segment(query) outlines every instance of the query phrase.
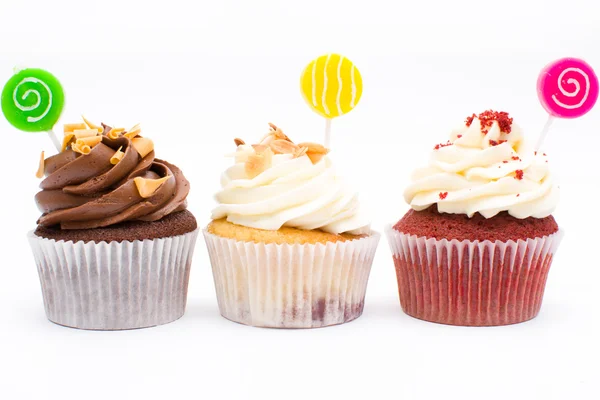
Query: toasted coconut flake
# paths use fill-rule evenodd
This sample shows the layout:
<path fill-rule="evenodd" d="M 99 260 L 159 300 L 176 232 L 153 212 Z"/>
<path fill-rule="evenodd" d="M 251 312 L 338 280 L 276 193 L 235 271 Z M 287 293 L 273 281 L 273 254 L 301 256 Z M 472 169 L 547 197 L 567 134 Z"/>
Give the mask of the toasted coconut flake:
<path fill-rule="evenodd" d="M 307 155 L 313 164 L 317 164 L 325 155 L 326 154 L 322 154 L 307 152 Z"/>
<path fill-rule="evenodd" d="M 98 136 L 86 137 L 76 140 L 76 144 L 81 147 L 82 146 L 88 146 L 91 148 L 95 147 L 98 144 L 102 141 L 102 136 L 96 135 Z"/>
<path fill-rule="evenodd" d="M 270 144 L 270 148 L 272 149 L 275 154 L 295 154 L 296 151 L 298 151 L 299 147 L 291 142 L 286 140 L 281 139 L 277 139 Z"/>
<path fill-rule="evenodd" d="M 73 132 L 74 136 L 78 139 L 96 136 L 98 136 L 98 131 L 95 129 L 78 129 L 74 131 Z"/>
<path fill-rule="evenodd" d="M 107 137 L 114 140 L 121 136 L 125 129 L 123 128 L 113 128 L 107 133 Z"/>
<path fill-rule="evenodd" d="M 73 123 L 69 124 L 64 124 L 63 129 L 64 127 L 64 134 L 73 132 L 76 130 L 87 129 L 87 127 L 85 123 Z"/>
<path fill-rule="evenodd" d="M 325 155 L 329 153 L 329 150 L 322 145 L 317 143 L 306 142 L 298 145 L 307 148 L 306 154 L 310 159 L 313 164 L 318 163 Z"/>
<path fill-rule="evenodd" d="M 112 128 L 109 132 L 109 133 L 113 132 L 111 133 L 121 133 L 125 131 L 125 128 L 121 128 L 123 127 L 119 128 Z"/>
<path fill-rule="evenodd" d="M 271 167 L 272 163 L 273 152 L 270 148 L 266 148 L 266 150 L 248 156 L 248 159 L 245 163 L 245 171 L 249 179 L 252 179 L 259 175 L 266 170 Z"/>
<path fill-rule="evenodd" d="M 297 145 L 299 146 L 308 148 L 308 152 L 323 154 L 326 154 L 330 151 L 322 145 L 317 143 L 309 142 L 304 142 Z"/>
<path fill-rule="evenodd" d="M 236 145 L 236 146 L 240 147 L 238 146 L 243 145 L 245 144 L 245 141 L 239 138 L 235 138 L 234 141 Z"/>
<path fill-rule="evenodd" d="M 104 132 L 104 128 L 91 122 L 82 115 L 82 118 L 87 126 L 91 129 L 93 129 L 97 130 L 98 133 L 102 133 Z"/>
<path fill-rule="evenodd" d="M 62 144 L 61 151 L 62 152 L 64 152 L 69 145 L 76 139 L 74 133 L 65 133 Z"/>
<path fill-rule="evenodd" d="M 284 140 L 291 141 L 288 136 L 284 134 L 282 130 L 275 125 L 271 123 L 269 123 L 270 129 L 271 129 L 271 133 L 270 134 L 274 136 L 275 139 L 279 139 Z"/>
<path fill-rule="evenodd" d="M 123 158 L 124 156 L 124 152 L 120 151 L 122 150 L 122 145 L 115 153 L 111 158 L 110 161 L 111 164 L 114 165 L 118 164 Z"/>
<path fill-rule="evenodd" d="M 45 154 L 43 150 L 40 157 L 38 169 L 36 173 L 36 177 L 39 179 L 43 178 L 45 174 L 44 175 L 45 169 Z"/>
<path fill-rule="evenodd" d="M 167 181 L 171 176 L 167 176 L 162 178 L 156 179 L 147 179 L 140 177 L 134 178 L 134 182 L 137 188 L 139 193 L 142 198 L 148 198 L 153 196 L 163 183 Z"/>
<path fill-rule="evenodd" d="M 111 130 L 107 133 L 107 137 L 114 140 L 120 137 L 121 135 L 121 133 L 120 132 Z"/>
<path fill-rule="evenodd" d="M 265 151 L 266 151 L 267 147 L 268 148 L 270 147 L 267 145 L 257 144 L 259 145 L 252 145 L 252 146 L 256 153 L 261 153 Z"/>
<path fill-rule="evenodd" d="M 143 159 L 147 154 L 148 154 L 154 150 L 154 144 L 152 140 L 148 138 L 144 138 L 139 137 L 132 139 L 131 142 L 133 146 Z"/>
<path fill-rule="evenodd" d="M 307 147 L 298 146 L 298 150 L 294 153 L 293 157 L 296 158 L 298 158 L 303 156 L 307 153 L 308 149 Z"/>
<path fill-rule="evenodd" d="M 88 155 L 91 151 L 91 147 L 87 145 L 83 144 L 80 144 L 76 142 L 74 143 L 72 143 L 71 146 L 72 150 L 83 155 Z"/>
<path fill-rule="evenodd" d="M 124 136 L 130 139 L 132 139 L 139 135 L 141 132 L 141 128 L 139 124 L 137 124 L 124 134 Z"/>
<path fill-rule="evenodd" d="M 275 136 L 272 134 L 270 134 L 266 136 L 261 140 L 260 145 L 266 146 L 270 146 L 270 145 L 274 140 L 275 142 Z"/>

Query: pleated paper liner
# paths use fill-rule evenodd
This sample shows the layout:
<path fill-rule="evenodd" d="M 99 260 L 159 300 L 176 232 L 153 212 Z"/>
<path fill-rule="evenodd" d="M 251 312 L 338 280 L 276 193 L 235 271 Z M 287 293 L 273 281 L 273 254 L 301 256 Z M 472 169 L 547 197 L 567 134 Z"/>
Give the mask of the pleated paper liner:
<path fill-rule="evenodd" d="M 272 244 L 245 242 L 220 237 L 203 230 L 211 261 L 219 308 L 222 316 L 232 321 L 253 326 L 279 328 L 313 328 L 340 324 L 354 320 L 362 314 L 369 275 L 380 235 L 376 232 L 367 237 L 350 241 L 321 244 Z"/>
<path fill-rule="evenodd" d="M 87 242 L 57 241 L 39 237 L 30 232 L 28 237 L 38 268 L 47 317 L 52 322 L 69 327 L 94 330 L 117 330 L 143 328 L 169 323 L 180 318 L 185 311 L 191 263 L 198 230 L 183 235 L 150 240 L 101 243 Z"/>
<path fill-rule="evenodd" d="M 540 310 L 549 269 L 563 235 L 563 231 L 541 238 L 505 242 L 477 241 L 439 240 L 400 233 L 389 226 L 386 231 L 394 260 L 398 283 L 401 306 L 406 314 L 423 320 L 446 324 L 466 326 L 493 326 L 520 323 L 534 318 Z"/>

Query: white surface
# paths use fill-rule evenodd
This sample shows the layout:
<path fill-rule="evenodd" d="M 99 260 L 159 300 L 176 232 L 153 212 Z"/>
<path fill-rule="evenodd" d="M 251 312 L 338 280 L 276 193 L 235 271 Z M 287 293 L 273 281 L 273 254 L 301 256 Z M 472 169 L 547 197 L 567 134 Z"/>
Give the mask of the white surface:
<path fill-rule="evenodd" d="M 431 146 L 445 139 L 451 127 L 469 114 L 491 108 L 510 111 L 534 142 L 547 117 L 534 94 L 537 74 L 547 61 L 569 55 L 583 57 L 600 72 L 598 1 L 448 1 L 428 2 L 338 1 L 334 2 L 206 1 L 141 2 L 108 0 L 99 2 L 0 0 L 0 75 L 5 82 L 16 65 L 47 68 L 61 78 L 69 100 L 62 121 L 73 122 L 82 112 L 91 119 L 128 126 L 139 122 L 156 143 L 158 155 L 179 164 L 193 184 L 190 205 L 202 224 L 207 224 L 220 172 L 228 163 L 220 155 L 233 149 L 233 136 L 252 141 L 266 131 L 269 120 L 278 124 L 295 140 L 322 140 L 325 122 L 304 104 L 298 86 L 300 71 L 315 56 L 335 50 L 352 59 L 361 70 L 366 88 L 357 110 L 333 123 L 332 157 L 340 169 L 353 178 L 378 230 L 400 218 L 407 208 L 401 197 L 411 169 L 426 162 Z M 497 328 L 458 328 L 425 323 L 406 316 L 400 310 L 391 255 L 383 238 L 375 260 L 364 316 L 345 326 L 307 331 L 284 331 L 246 328 L 219 317 L 206 249 L 200 242 L 192 269 L 188 312 L 179 322 L 157 328 L 127 332 L 85 332 L 55 326 L 45 319 L 37 274 L 26 238 L 38 215 L 33 199 L 39 150 L 54 148 L 45 134 L 16 133 L 3 119 L 0 124 L 4 147 L 4 180 L 0 197 L 2 268 L 0 280 L 0 358 L 0 399 L 242 398 L 491 399 L 599 399 L 600 305 L 598 246 L 598 169 L 600 109 L 596 108 L 579 120 L 554 122 L 545 147 L 562 182 L 562 199 L 555 215 L 567 234 L 550 273 L 544 305 L 538 319 L 521 325 Z"/>

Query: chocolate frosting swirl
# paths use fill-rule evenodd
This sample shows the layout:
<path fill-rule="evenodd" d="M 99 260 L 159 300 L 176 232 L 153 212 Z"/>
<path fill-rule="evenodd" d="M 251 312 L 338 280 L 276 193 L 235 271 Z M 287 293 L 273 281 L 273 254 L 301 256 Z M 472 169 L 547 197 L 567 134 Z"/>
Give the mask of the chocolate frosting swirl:
<path fill-rule="evenodd" d="M 186 198 L 189 192 L 189 183 L 177 167 L 165 161 L 156 159 L 154 151 L 142 158 L 128 138 L 123 135 L 113 140 L 106 135 L 111 127 L 104 126 L 104 132 L 101 143 L 95 146 L 88 155 L 82 155 L 70 149 L 45 159 L 45 178 L 40 185 L 41 190 L 35 197 L 38 208 L 43 214 L 37 224 L 47 227 L 57 225 L 64 229 L 87 229 L 105 227 L 127 221 L 137 220 L 146 221 L 156 221 L 171 213 L 186 209 Z M 142 198 L 134 181 L 136 177 L 151 179 L 170 177 L 148 198 Z M 110 159 L 120 147 L 124 154 L 123 158 L 115 165 L 111 164 Z"/>

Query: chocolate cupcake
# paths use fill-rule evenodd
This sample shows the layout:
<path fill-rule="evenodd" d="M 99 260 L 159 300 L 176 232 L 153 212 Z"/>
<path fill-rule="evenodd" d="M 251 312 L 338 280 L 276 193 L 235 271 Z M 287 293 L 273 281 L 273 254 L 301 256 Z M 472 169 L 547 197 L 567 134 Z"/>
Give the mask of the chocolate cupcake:
<path fill-rule="evenodd" d="M 85 123 L 65 125 L 65 136 L 61 153 L 40 161 L 39 178 L 44 177 L 35 200 L 42 214 L 37 229 L 29 235 L 39 272 L 47 317 L 59 325 L 84 329 L 111 330 L 142 328 L 173 322 L 184 314 L 192 255 L 197 233 L 196 219 L 185 207 L 190 186 L 180 169 L 168 162 L 155 158 L 153 141 L 140 135 L 141 129 L 137 126 L 129 130 L 95 125 L 85 119 Z"/>
<path fill-rule="evenodd" d="M 402 219 L 387 231 L 396 269 L 401 306 L 408 315 L 428 321 L 456 325 L 483 326 L 514 324 L 534 318 L 540 310 L 547 276 L 562 235 L 552 215 L 558 201 L 558 188 L 549 170 L 547 156 L 525 148 L 521 130 L 507 113 L 490 110 L 467 118 L 464 125 L 452 132 L 449 141 L 435 146 L 429 166 L 417 170 L 413 175 L 411 185 L 405 190 L 405 198 L 412 208 Z"/>
<path fill-rule="evenodd" d="M 369 222 L 361 211 L 356 193 L 349 189 L 334 169 L 326 148 L 316 143 L 293 143 L 277 126 L 271 125 L 271 130 L 257 145 L 246 145 L 242 140 L 236 139 L 237 148 L 234 165 L 227 169 L 221 177 L 222 190 L 215 195 L 218 205 L 212 212 L 213 220 L 204 231 L 212 266 L 220 312 L 226 318 L 246 325 L 280 328 L 314 328 L 344 323 L 354 320 L 362 314 L 367 283 L 379 236 L 376 232 L 371 231 Z"/>

